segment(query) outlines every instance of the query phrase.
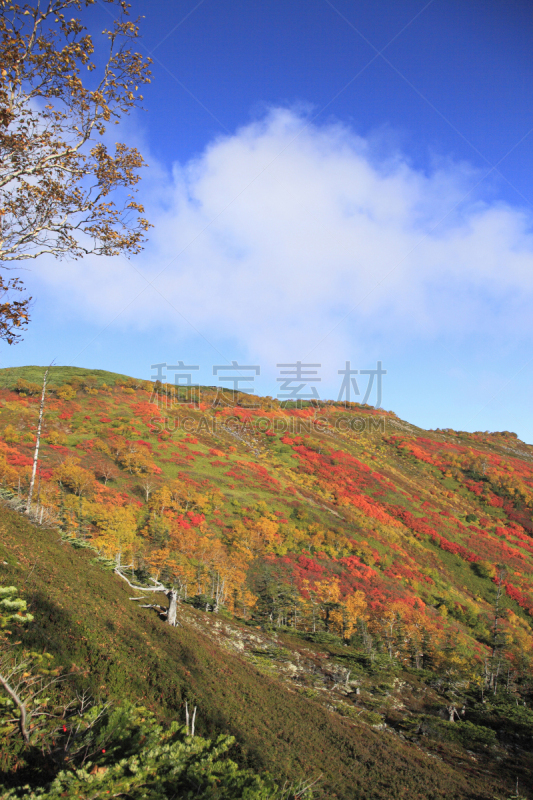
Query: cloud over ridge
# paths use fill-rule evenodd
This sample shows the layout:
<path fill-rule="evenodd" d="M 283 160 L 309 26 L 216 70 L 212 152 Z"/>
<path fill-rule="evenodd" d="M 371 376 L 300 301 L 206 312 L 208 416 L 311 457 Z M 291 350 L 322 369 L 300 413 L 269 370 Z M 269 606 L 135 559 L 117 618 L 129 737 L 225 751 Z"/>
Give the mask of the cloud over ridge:
<path fill-rule="evenodd" d="M 481 174 L 466 165 L 442 164 L 427 172 L 413 167 L 401 153 L 380 154 L 371 142 L 341 123 L 313 124 L 296 110 L 277 108 L 230 135 L 218 137 L 190 163 L 174 166 L 171 176 L 156 168 L 157 182 L 152 179 L 148 213 L 155 224 L 147 250 L 130 264 L 125 259 L 115 258 L 112 264 L 91 257 L 67 270 L 50 263 L 38 268 L 40 279 L 68 295 L 78 312 L 107 323 L 118 313 L 120 324 L 149 326 L 164 323 L 186 334 L 201 331 L 206 337 L 232 339 L 253 356 L 278 360 L 329 356 L 334 350 L 342 358 L 374 337 L 391 335 L 399 340 L 490 330 L 494 324 L 524 328 L 533 288 L 533 238 L 531 213 L 481 196 Z M 138 271 L 152 281 L 160 294 L 148 287 Z"/>

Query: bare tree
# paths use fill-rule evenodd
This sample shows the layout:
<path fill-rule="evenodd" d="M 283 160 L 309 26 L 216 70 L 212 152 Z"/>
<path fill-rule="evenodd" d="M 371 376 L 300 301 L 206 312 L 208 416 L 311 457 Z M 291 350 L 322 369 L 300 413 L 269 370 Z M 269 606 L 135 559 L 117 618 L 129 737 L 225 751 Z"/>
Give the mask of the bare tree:
<path fill-rule="evenodd" d="M 106 487 L 109 480 L 115 480 L 118 476 L 118 472 L 114 465 L 110 463 L 105 461 L 101 461 L 96 465 L 94 470 L 96 478 L 102 478 Z"/>
<path fill-rule="evenodd" d="M 190 717 L 188 705 L 188 701 L 185 702 L 186 725 L 186 729 L 187 735 L 190 735 L 194 737 L 195 733 L 195 723 L 197 708 L 195 705 L 192 716 L 192 720 Z"/>
<path fill-rule="evenodd" d="M 44 372 L 40 405 L 38 424 L 36 438 L 36 443 L 34 453 L 31 479 L 30 482 L 26 512 L 28 515 L 30 512 L 34 486 L 37 467 L 40 442 L 45 401 L 47 380 L 49 372 L 49 368 Z"/>
<path fill-rule="evenodd" d="M 151 494 L 157 486 L 158 482 L 148 473 L 140 482 L 140 487 L 145 495 L 146 502 L 148 502 Z"/>
<path fill-rule="evenodd" d="M 137 24 L 128 19 L 128 6 L 124 0 L 106 0 L 118 8 L 119 16 L 111 29 L 103 32 L 108 42 L 108 57 L 99 70 L 93 58 L 95 48 L 91 35 L 72 13 L 95 4 L 95 0 L 37 0 L 17 6 L 9 0 L 0 0 L 0 264 L 43 256 L 78 258 L 90 253 L 100 255 L 132 254 L 141 250 L 149 224 L 143 216 L 144 208 L 132 198 L 144 160 L 137 150 L 119 142 L 112 153 L 101 139 L 109 122 L 115 122 L 143 100 L 138 87 L 150 81 L 149 61 L 133 51 L 130 44 L 139 36 Z M 11 301 L 8 296 L 0 306 L 0 337 L 12 342 L 17 336 L 15 329 L 28 320 L 28 301 Z M 19 280 L 4 282 L 0 277 L 0 300 L 8 291 L 21 289 Z M 117 202 L 110 198 L 118 194 Z"/>
<path fill-rule="evenodd" d="M 162 609 L 160 606 L 156 606 L 152 604 L 143 605 L 142 607 L 149 608 L 154 608 L 165 615 L 167 623 L 172 626 L 177 626 L 177 613 L 178 593 L 177 589 L 168 587 L 159 581 L 153 578 L 149 579 L 155 584 L 151 587 L 133 585 L 121 570 L 126 568 L 117 566 L 115 573 L 121 577 L 131 588 L 142 593 L 147 592 L 156 592 L 164 594 L 168 597 L 169 602 L 169 606 L 167 610 Z M 144 597 L 130 598 L 135 601 L 145 599 Z"/>

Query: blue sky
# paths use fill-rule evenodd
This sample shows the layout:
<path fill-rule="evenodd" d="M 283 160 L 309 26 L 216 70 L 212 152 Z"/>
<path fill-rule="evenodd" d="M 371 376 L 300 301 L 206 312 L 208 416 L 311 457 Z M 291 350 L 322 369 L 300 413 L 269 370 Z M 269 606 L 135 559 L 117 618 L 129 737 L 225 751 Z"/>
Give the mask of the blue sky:
<path fill-rule="evenodd" d="M 132 14 L 142 14 L 143 48 L 154 57 L 153 82 L 146 90 L 145 111 L 135 113 L 121 125 L 121 138 L 140 147 L 148 163 L 139 192 L 154 225 L 146 251 L 135 258 L 33 263 L 23 277 L 35 298 L 33 322 L 22 344 L 0 349 L 1 366 L 51 362 L 107 369 L 149 378 L 151 363 L 181 361 L 202 367 L 196 373 L 202 382 L 213 384 L 212 366 L 232 362 L 262 366 L 255 383 L 258 393 L 277 394 L 280 362 L 320 362 L 320 396 L 337 398 L 341 380 L 338 373 L 348 359 L 356 369 L 384 367 L 383 406 L 421 426 L 472 430 L 513 430 L 532 443 L 533 356 L 530 307 L 533 299 L 532 164 L 533 7 L 524 0 L 435 0 L 429 3 L 400 0 L 205 0 L 198 2 L 134 0 Z M 109 21 L 109 7 L 101 3 L 86 14 L 86 23 L 96 35 Z"/>

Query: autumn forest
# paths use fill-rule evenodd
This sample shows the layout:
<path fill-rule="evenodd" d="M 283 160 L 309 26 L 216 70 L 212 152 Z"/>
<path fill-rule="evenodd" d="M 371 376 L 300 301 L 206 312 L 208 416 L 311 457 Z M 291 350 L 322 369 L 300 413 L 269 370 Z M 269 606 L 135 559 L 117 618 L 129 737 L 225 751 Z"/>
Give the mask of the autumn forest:
<path fill-rule="evenodd" d="M 252 405 L 251 398 L 240 394 L 235 405 L 223 404 L 214 389 L 202 387 L 198 403 L 174 387 L 96 371 L 53 367 L 48 380 L 38 462 L 31 501 L 28 505 L 44 368 L 4 369 L 0 374 L 0 481 L 4 507 L 30 519 L 38 531 L 54 531 L 60 546 L 88 554 L 102 576 L 109 575 L 123 593 L 123 603 L 169 634 L 168 622 L 179 632 L 191 625 L 216 642 L 215 620 L 242 636 L 239 656 L 313 703 L 322 705 L 354 727 L 395 733 L 401 740 L 435 755 L 461 773 L 476 773 L 477 797 L 510 796 L 498 781 L 527 790 L 528 744 L 531 740 L 531 657 L 533 641 L 533 449 L 509 432 L 422 431 L 389 413 L 356 404 L 325 403 L 289 408 L 268 397 Z M 321 650 L 329 669 L 302 668 L 303 645 L 316 661 Z M 453 797 L 474 797 L 458 787 Z"/>

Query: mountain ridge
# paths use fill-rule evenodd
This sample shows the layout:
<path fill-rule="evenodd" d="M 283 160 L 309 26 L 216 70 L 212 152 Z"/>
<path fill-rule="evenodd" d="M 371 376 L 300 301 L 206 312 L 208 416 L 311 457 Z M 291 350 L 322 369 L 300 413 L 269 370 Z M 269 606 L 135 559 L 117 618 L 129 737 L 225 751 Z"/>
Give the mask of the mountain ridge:
<path fill-rule="evenodd" d="M 102 569 L 133 560 L 135 582 L 143 586 L 153 575 L 178 592 L 181 628 L 200 630 L 220 653 L 237 630 L 233 653 L 309 704 L 385 738 L 392 733 L 414 753 L 419 747 L 458 769 L 457 797 L 494 797 L 500 772 L 509 784 L 527 772 L 530 726 L 533 593 L 533 449 L 511 433 L 424 431 L 386 412 L 355 404 L 324 403 L 284 408 L 276 400 L 239 394 L 233 406 L 222 405 L 214 387 L 202 387 L 200 402 L 191 402 L 185 390 L 117 375 L 57 367 L 46 404 L 39 480 L 32 516 L 77 548 L 93 548 Z M 0 477 L 4 504 L 22 508 L 28 484 L 40 395 L 35 368 L 0 372 Z M 479 763 L 480 780 L 497 782 L 470 795 L 464 783 L 468 764 Z M 173 636 L 165 624 L 165 600 L 161 597 L 159 613 L 139 609 L 164 635 Z M 347 776 L 340 797 L 381 797 L 385 794 L 349 794 Z M 438 785 L 425 796 L 440 797 Z M 216 697 L 208 701 L 216 719 Z M 512 711 L 520 705 L 524 721 Z"/>

